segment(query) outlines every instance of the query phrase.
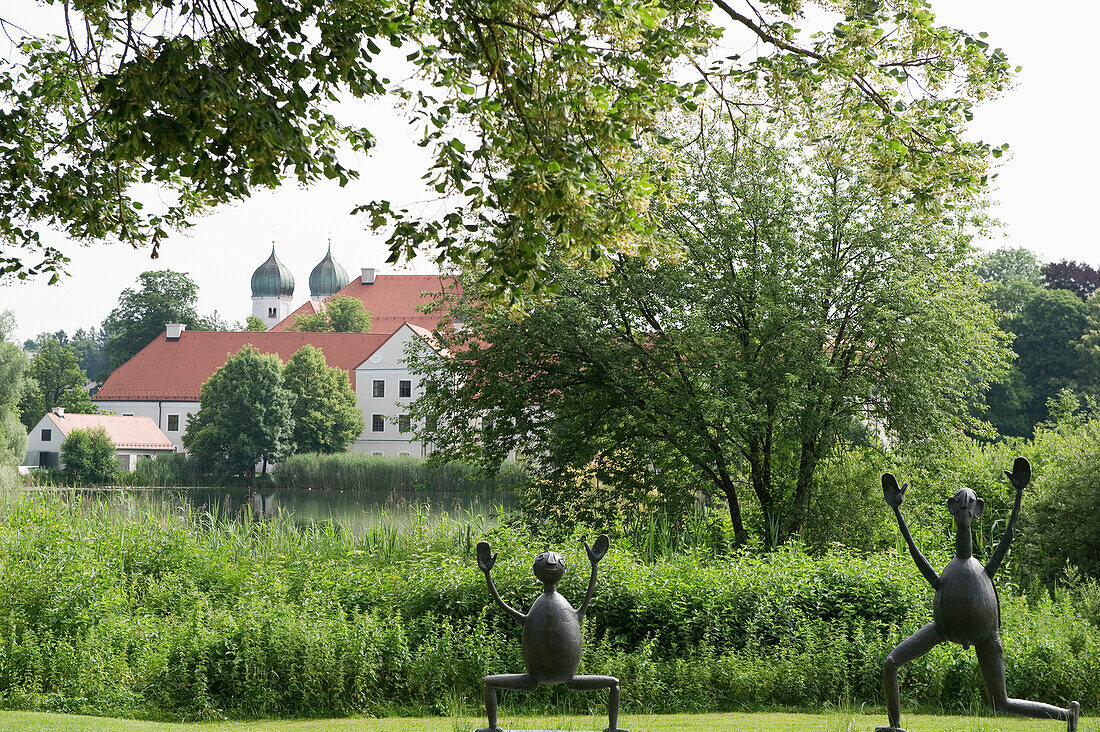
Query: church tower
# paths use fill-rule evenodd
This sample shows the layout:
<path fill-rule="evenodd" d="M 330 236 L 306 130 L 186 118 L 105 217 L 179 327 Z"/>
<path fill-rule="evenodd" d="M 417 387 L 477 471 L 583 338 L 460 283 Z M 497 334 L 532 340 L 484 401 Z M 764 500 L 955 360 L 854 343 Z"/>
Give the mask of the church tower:
<path fill-rule="evenodd" d="M 273 245 L 271 255 L 253 274 L 251 280 L 253 307 L 253 315 L 262 320 L 269 330 L 292 313 L 292 301 L 295 283 L 291 272 L 277 259 Z"/>
<path fill-rule="evenodd" d="M 315 306 L 326 301 L 350 283 L 350 279 L 345 269 L 332 258 L 330 241 L 326 255 L 314 268 L 309 276 L 310 297 Z"/>

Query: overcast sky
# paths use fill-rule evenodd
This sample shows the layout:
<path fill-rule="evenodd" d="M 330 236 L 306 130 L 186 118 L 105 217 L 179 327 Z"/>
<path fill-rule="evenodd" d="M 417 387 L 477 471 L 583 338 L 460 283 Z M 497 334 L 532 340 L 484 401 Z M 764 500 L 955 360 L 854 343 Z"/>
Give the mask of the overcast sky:
<path fill-rule="evenodd" d="M 189 273 L 200 287 L 199 310 L 203 315 L 215 310 L 231 323 L 251 314 L 250 273 L 266 259 L 274 242 L 279 257 L 296 277 L 296 305 L 308 297 L 308 276 L 331 240 L 334 256 L 354 278 L 363 266 L 388 272 L 383 236 L 366 231 L 361 220 L 348 214 L 356 204 L 384 197 L 430 214 L 435 207 L 418 180 L 427 163 L 401 113 L 382 101 L 362 105 L 380 139 L 376 151 L 360 165 L 362 178 L 343 189 L 328 183 L 306 190 L 291 186 L 258 194 L 247 202 L 221 209 L 201 220 L 187 235 L 175 235 L 162 246 L 159 260 L 150 260 L 147 251 L 118 246 L 70 247 L 69 276 L 53 287 L 41 282 L 0 285 L 0 309 L 15 312 L 20 340 L 44 331 L 98 326 L 114 306 L 122 289 L 134 284 L 139 273 L 149 269 L 170 269 Z M 989 33 L 988 41 L 1005 49 L 1014 64 L 1023 66 L 1015 87 L 1000 99 L 978 108 L 971 136 L 994 143 L 1009 142 L 1011 155 L 1000 167 L 993 195 L 998 202 L 993 213 L 1004 225 L 983 247 L 1024 246 L 1038 253 L 1045 262 L 1068 258 L 1100 266 L 1100 239 L 1093 224 L 1100 188 L 1095 180 L 1100 154 L 1095 143 L 1093 56 L 1087 34 L 1067 32 L 1065 7 L 1010 0 L 931 0 L 941 23 Z M 1073 3 L 1072 24 L 1085 29 L 1100 27 L 1100 3 Z M 405 271 L 433 272 L 432 264 L 421 260 Z"/>

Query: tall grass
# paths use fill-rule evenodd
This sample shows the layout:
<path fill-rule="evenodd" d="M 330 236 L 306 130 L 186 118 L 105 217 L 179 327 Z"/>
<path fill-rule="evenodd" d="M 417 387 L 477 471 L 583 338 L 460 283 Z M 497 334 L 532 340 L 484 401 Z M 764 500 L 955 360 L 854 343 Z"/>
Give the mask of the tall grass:
<path fill-rule="evenodd" d="M 4 498 L 0 508 L 0 703 L 9 708 L 187 718 L 446 713 L 462 698 L 478 700 L 484 674 L 521 671 L 520 627 L 492 604 L 472 552 L 477 540 L 488 539 L 499 554 L 494 576 L 501 593 L 513 607 L 527 608 L 541 588 L 531 572 L 532 556 L 548 547 L 561 551 L 570 569 L 559 588 L 572 603 L 580 602 L 587 583 L 588 563 L 578 535 L 548 545 L 511 521 L 488 529 L 474 518 L 421 515 L 404 528 L 387 527 L 357 535 L 338 522 L 300 526 L 271 520 L 258 522 L 183 509 L 133 507 L 132 511 L 77 496 L 30 495 Z M 650 562 L 620 540 L 601 563 L 598 594 L 585 623 L 584 672 L 617 674 L 624 682 L 624 712 L 712 711 L 787 706 L 816 709 L 843 700 L 856 704 L 878 702 L 883 657 L 895 643 L 928 620 L 930 597 L 922 578 L 894 553 L 865 558 L 840 552 L 812 558 L 794 547 L 763 555 L 737 553 L 719 557 L 699 549 Z M 1002 590 L 1010 688 L 1014 694 L 1055 701 L 1076 695 L 1092 709 L 1100 703 L 1100 630 L 1081 619 L 1067 598 L 1031 603 Z M 972 653 L 946 646 L 905 668 L 902 693 L 907 703 L 957 710 L 982 703 L 981 685 Z M 553 689 L 508 697 L 509 712 L 546 710 L 600 714 L 607 697 Z"/>
<path fill-rule="evenodd" d="M 510 491 L 513 487 L 524 480 L 524 472 L 515 464 L 506 465 L 499 475 L 487 478 L 475 467 L 458 463 L 435 465 L 416 458 L 397 458 L 348 453 L 331 455 L 313 454 L 292 455 L 278 465 L 273 474 L 275 485 L 280 488 L 293 489 L 369 490 L 376 491 L 416 490 L 436 492 L 467 492 L 491 495 Z"/>
<path fill-rule="evenodd" d="M 199 467 L 198 463 L 184 454 L 171 453 L 156 456 L 150 459 L 139 459 L 133 472 L 124 477 L 127 485 L 155 487 L 176 487 L 209 485 L 210 477 Z"/>

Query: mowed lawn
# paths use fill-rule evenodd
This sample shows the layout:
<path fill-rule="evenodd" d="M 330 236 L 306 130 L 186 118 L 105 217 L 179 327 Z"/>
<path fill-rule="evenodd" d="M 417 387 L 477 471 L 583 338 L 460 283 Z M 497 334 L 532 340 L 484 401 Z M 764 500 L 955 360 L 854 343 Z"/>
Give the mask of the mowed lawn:
<path fill-rule="evenodd" d="M 409 718 L 306 720 L 242 722 L 167 723 L 80 716 L 17 712 L 0 712 L 0 732 L 462 732 L 471 732 L 485 723 L 483 719 Z M 619 725 L 634 732 L 673 732 L 679 730 L 706 732 L 872 732 L 876 726 L 886 724 L 881 716 L 836 713 L 817 715 L 776 713 L 772 714 L 739 714 L 623 716 Z M 911 732 L 1063 732 L 1065 723 L 1000 717 L 974 718 L 906 715 L 902 724 Z M 512 717 L 500 719 L 506 730 L 601 730 L 607 720 L 594 717 Z M 1078 732 L 1100 732 L 1097 720 L 1082 717 Z"/>

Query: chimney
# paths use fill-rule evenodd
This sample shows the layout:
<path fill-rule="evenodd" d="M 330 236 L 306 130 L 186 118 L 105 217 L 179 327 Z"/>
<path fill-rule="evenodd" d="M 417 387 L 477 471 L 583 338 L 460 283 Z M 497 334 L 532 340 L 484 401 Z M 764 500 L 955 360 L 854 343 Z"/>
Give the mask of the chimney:
<path fill-rule="evenodd" d="M 375 281 L 375 268 L 363 268 L 362 271 L 361 283 L 364 285 L 373 285 Z"/>
<path fill-rule="evenodd" d="M 64 418 L 65 412 L 65 408 L 61 407 L 53 407 L 51 410 L 52 413 L 59 417 Z"/>
<path fill-rule="evenodd" d="M 166 324 L 166 341 L 178 341 L 186 326 L 183 324 Z"/>

